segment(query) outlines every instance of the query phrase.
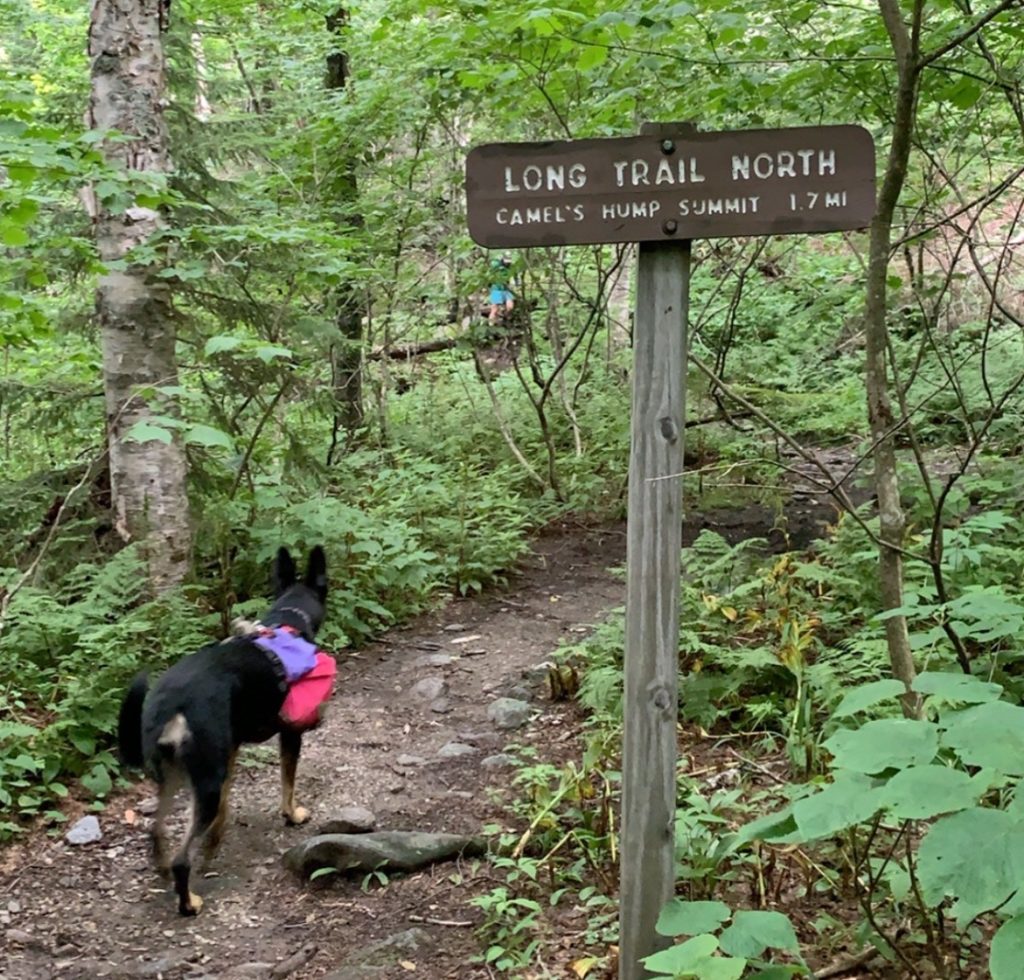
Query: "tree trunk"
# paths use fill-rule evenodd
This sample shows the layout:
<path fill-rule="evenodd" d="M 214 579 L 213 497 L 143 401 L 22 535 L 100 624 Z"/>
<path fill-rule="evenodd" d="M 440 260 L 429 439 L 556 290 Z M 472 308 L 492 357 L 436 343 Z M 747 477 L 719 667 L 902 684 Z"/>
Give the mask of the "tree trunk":
<path fill-rule="evenodd" d="M 186 462 L 180 439 L 139 441 L 124 437 L 133 426 L 175 411 L 167 399 L 153 394 L 154 389 L 177 384 L 174 326 L 169 285 L 156 277 L 157 263 L 125 261 L 131 249 L 146 243 L 164 227 L 159 211 L 136 205 L 121 211 L 93 198 L 92 208 L 99 254 L 104 264 L 126 263 L 99 278 L 96 301 L 102 341 L 106 416 L 115 525 L 124 539 L 142 542 L 153 587 L 160 593 L 180 582 L 189 570 L 191 534 L 186 486 Z M 167 91 L 162 35 L 166 28 L 167 0 L 93 0 L 89 36 L 92 82 L 87 124 L 94 130 L 117 130 L 123 136 L 103 143 L 106 158 L 130 171 L 165 173 L 169 168 L 168 140 L 163 111 Z"/>
<path fill-rule="evenodd" d="M 866 289 L 865 338 L 866 357 L 865 370 L 869 420 L 874 447 L 874 474 L 880 521 L 879 575 L 882 605 L 886 612 L 904 605 L 902 549 L 905 531 L 905 518 L 901 503 L 893 431 L 894 421 L 886 361 L 888 344 L 887 311 L 887 279 L 893 215 L 906 177 L 916 110 L 918 71 L 917 60 L 922 0 L 915 0 L 911 34 L 907 32 L 897 0 L 877 0 L 895 52 L 898 78 L 890 150 L 870 232 L 870 245 Z M 920 698 L 909 689 L 916 675 L 905 616 L 897 615 L 886 620 L 887 643 L 894 676 L 908 686 L 903 705 L 904 713 L 912 718 L 920 713 Z"/>
<path fill-rule="evenodd" d="M 365 304 L 352 283 L 343 281 L 334 291 L 335 322 L 339 337 L 333 352 L 333 386 L 335 402 L 335 426 L 331 457 L 339 428 L 344 429 L 350 443 L 364 423 L 363 386 L 363 317 Z M 347 53 L 342 48 L 342 33 L 348 21 L 347 9 L 340 7 L 327 17 L 326 26 L 333 38 L 337 39 L 338 48 L 327 55 L 325 88 L 340 93 L 345 90 L 350 72 Z M 349 158 L 342 155 L 338 160 L 332 191 L 338 205 L 351 205 L 357 200 L 358 190 L 354 166 Z M 359 215 L 350 215 L 348 220 L 357 227 L 363 226 Z"/>

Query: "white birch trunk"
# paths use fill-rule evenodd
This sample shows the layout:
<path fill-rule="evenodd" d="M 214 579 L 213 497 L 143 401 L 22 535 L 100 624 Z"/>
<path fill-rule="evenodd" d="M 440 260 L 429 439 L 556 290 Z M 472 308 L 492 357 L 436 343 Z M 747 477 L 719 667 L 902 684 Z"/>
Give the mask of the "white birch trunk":
<path fill-rule="evenodd" d="M 186 487 L 186 460 L 177 435 L 171 442 L 125 440 L 125 433 L 137 422 L 174 411 L 169 399 L 148 401 L 138 392 L 177 383 L 174 326 L 169 285 L 155 277 L 156 265 L 130 263 L 105 274 L 98 283 L 96 303 L 102 341 L 106 416 L 115 525 L 123 538 L 142 542 L 154 590 L 161 592 L 180 582 L 189 569 L 191 534 Z M 122 138 L 103 143 L 108 159 L 130 170 L 165 173 L 169 168 L 168 139 L 163 113 L 167 91 L 162 37 L 168 5 L 166 0 L 92 0 L 89 39 L 92 87 L 87 120 L 91 129 L 120 131 Z M 138 206 L 115 212 L 94 198 L 94 225 L 99 256 L 106 264 L 124 260 L 131 249 L 148 241 L 164 225 L 158 211 Z"/>

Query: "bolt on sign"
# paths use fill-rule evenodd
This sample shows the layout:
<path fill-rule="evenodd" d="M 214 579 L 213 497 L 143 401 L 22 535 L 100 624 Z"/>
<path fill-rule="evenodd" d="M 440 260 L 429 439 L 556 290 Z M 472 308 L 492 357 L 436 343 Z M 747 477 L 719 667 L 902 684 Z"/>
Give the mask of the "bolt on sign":
<path fill-rule="evenodd" d="M 478 244 L 491 248 L 658 241 L 853 230 L 869 225 L 875 206 L 875 165 L 873 140 L 867 129 L 852 125 L 655 136 L 481 145 L 470 151 L 465 164 L 469 234 Z"/>

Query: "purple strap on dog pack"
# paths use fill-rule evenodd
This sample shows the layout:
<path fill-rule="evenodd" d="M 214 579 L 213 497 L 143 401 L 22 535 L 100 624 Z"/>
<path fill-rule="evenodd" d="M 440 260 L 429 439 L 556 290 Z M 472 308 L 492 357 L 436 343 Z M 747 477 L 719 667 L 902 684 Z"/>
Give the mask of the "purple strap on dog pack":
<path fill-rule="evenodd" d="M 278 629 L 267 635 L 259 635 L 252 638 L 252 642 L 275 655 L 284 667 L 287 681 L 290 685 L 309 672 L 316 664 L 317 647 L 302 637 L 283 629 Z"/>

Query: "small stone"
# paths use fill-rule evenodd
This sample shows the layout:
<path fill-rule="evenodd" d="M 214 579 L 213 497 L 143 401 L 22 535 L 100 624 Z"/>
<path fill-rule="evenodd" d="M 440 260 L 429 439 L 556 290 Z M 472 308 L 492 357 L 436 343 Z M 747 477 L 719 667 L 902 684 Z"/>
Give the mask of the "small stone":
<path fill-rule="evenodd" d="M 411 687 L 411 694 L 415 697 L 427 701 L 433 701 L 447 694 L 448 688 L 447 683 L 442 677 L 424 677 Z"/>
<path fill-rule="evenodd" d="M 415 668 L 430 667 L 440 667 L 450 665 L 453 659 L 449 654 L 441 653 L 431 653 L 418 657 L 413 661 L 411 666 Z"/>
<path fill-rule="evenodd" d="M 225 976 L 233 978 L 258 978 L 270 977 L 274 968 L 274 964 L 257 962 L 234 965 L 227 970 Z"/>
<path fill-rule="evenodd" d="M 538 684 L 543 682 L 547 679 L 549 672 L 554 666 L 552 662 L 546 661 L 527 668 L 523 669 L 520 676 L 527 682 L 533 684 Z"/>
<path fill-rule="evenodd" d="M 506 753 L 499 753 L 484 758 L 481 763 L 482 767 L 489 769 L 493 769 L 509 767 L 516 765 L 517 761 L 515 757 Z"/>
<path fill-rule="evenodd" d="M 19 913 L 21 910 L 21 906 L 20 902 L 16 899 L 9 900 L 7 905 L 7 909 L 10 913 L 15 914 Z"/>
<path fill-rule="evenodd" d="M 529 701 L 531 697 L 532 693 L 529 688 L 523 685 L 516 685 L 508 691 L 508 697 L 523 701 Z"/>
<path fill-rule="evenodd" d="M 438 757 L 447 759 L 475 754 L 479 751 L 474 747 L 463 743 L 453 742 L 449 742 L 443 746 L 438 752 Z"/>
<path fill-rule="evenodd" d="M 469 626 L 459 623 L 452 623 L 443 627 L 443 632 L 463 632 L 467 630 Z"/>
<path fill-rule="evenodd" d="M 335 816 L 325 821 L 320 825 L 319 834 L 351 833 L 355 834 L 372 832 L 376 829 L 377 821 L 376 815 L 368 809 L 360 806 L 343 807 Z"/>
<path fill-rule="evenodd" d="M 158 978 L 172 970 L 176 970 L 188 962 L 188 953 L 180 950 L 171 950 L 159 955 L 154 959 L 138 964 L 131 969 L 131 974 L 140 977 L 149 977 Z"/>
<path fill-rule="evenodd" d="M 407 754 L 401 754 L 396 758 L 396 763 L 401 766 L 420 766 L 424 765 L 429 761 L 425 758 L 420 756 Z"/>
<path fill-rule="evenodd" d="M 135 808 L 137 812 L 143 815 L 151 815 L 155 813 L 158 807 L 158 797 L 149 797 L 140 802 Z"/>
<path fill-rule="evenodd" d="M 431 702 L 430 706 L 430 710 L 435 713 L 442 714 L 449 714 L 452 710 L 452 705 L 448 698 L 442 697 Z"/>
<path fill-rule="evenodd" d="M 87 815 L 78 820 L 70 829 L 65 836 L 68 843 L 75 845 L 82 845 L 96 842 L 102 839 L 102 834 L 97 816 Z"/>
<path fill-rule="evenodd" d="M 21 929 L 12 928 L 7 930 L 5 934 L 7 942 L 22 945 L 26 945 L 32 942 L 33 936 L 28 932 Z"/>
<path fill-rule="evenodd" d="M 502 730 L 510 730 L 522 727 L 529 719 L 531 711 L 530 705 L 526 701 L 510 698 L 499 698 L 488 706 L 487 713 L 488 717 L 496 727 Z"/>

